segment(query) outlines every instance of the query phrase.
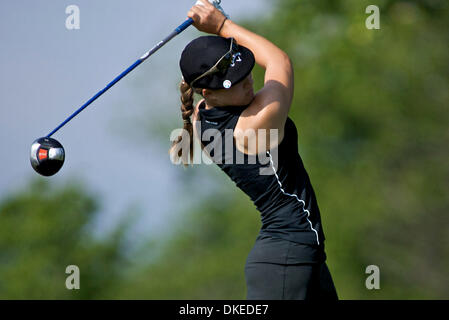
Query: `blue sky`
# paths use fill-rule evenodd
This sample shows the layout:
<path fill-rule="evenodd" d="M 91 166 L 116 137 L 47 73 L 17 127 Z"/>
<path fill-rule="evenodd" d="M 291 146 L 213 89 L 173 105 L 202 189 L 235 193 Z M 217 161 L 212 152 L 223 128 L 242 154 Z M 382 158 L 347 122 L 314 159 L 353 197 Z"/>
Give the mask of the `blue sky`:
<path fill-rule="evenodd" d="M 83 0 L 75 1 L 47 0 L 30 1 L 18 0 L 2 0 L 0 4 L 1 65 L 0 82 L 0 132 L 2 164 L 0 168 L 0 198 L 24 186 L 36 175 L 30 166 L 29 157 L 31 143 L 37 138 L 47 134 L 92 96 L 182 22 L 193 1 L 161 1 L 135 0 L 129 1 Z M 139 225 L 140 231 L 161 230 L 183 205 L 173 200 L 180 187 L 178 181 L 183 169 L 172 165 L 168 157 L 169 135 L 164 144 L 161 138 L 165 133 L 161 132 L 153 140 L 149 133 L 161 117 L 179 119 L 179 99 L 177 87 L 180 77 L 178 62 L 182 49 L 190 40 L 201 34 L 191 26 L 117 84 L 53 136 L 64 145 L 66 153 L 66 162 L 60 172 L 49 180 L 54 184 L 63 184 L 75 178 L 83 179 L 91 189 L 97 193 L 103 206 L 99 226 L 107 230 L 128 207 L 137 205 L 143 214 Z M 269 6 L 268 0 L 247 1 L 225 0 L 221 4 L 235 22 L 262 14 Z M 65 23 L 67 16 L 65 10 L 68 5 L 77 5 L 80 10 L 80 30 L 66 30 Z"/>

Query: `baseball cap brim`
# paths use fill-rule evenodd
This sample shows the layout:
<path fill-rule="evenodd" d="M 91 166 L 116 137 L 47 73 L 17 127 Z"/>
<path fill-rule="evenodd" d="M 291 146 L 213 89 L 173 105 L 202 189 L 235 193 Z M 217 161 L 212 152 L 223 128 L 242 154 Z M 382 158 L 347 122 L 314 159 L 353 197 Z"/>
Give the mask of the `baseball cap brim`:
<path fill-rule="evenodd" d="M 251 72 L 255 64 L 255 58 L 252 52 L 247 48 L 243 46 L 239 45 L 239 49 L 237 54 L 235 54 L 234 61 L 224 74 L 220 73 L 216 73 L 205 77 L 200 79 L 194 83 L 195 88 L 218 89 L 228 89 L 237 84 L 248 76 Z"/>

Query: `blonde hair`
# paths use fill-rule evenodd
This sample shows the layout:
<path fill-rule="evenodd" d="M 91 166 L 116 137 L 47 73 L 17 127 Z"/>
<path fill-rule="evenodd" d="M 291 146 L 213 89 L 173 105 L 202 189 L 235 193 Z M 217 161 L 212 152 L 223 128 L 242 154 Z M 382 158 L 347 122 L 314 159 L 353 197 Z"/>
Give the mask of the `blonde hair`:
<path fill-rule="evenodd" d="M 181 95 L 180 99 L 182 104 L 181 105 L 181 111 L 183 122 L 183 129 L 187 131 L 189 135 L 189 146 L 186 153 L 186 148 L 181 148 L 176 152 L 177 149 L 182 140 L 182 135 L 178 136 L 174 141 L 169 151 L 170 154 L 173 160 L 178 162 L 180 159 L 184 166 L 186 166 L 193 161 L 193 126 L 192 122 L 191 117 L 194 111 L 194 92 L 201 93 L 201 89 L 195 89 L 182 79 L 179 87 Z"/>

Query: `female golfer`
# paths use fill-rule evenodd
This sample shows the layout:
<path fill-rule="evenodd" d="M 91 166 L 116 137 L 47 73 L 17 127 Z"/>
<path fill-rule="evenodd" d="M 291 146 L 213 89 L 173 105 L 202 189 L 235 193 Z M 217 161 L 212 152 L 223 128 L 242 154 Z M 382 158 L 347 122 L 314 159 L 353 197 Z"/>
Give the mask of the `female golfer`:
<path fill-rule="evenodd" d="M 188 13 L 197 29 L 214 35 L 199 37 L 188 44 L 181 55 L 180 66 L 183 77 L 180 87 L 184 128 L 190 137 L 187 147 L 181 145 L 187 140 L 181 135 L 174 143 L 171 150 L 171 156 L 186 163 L 192 160 L 192 146 L 193 134 L 198 137 L 202 147 L 208 155 L 252 200 L 261 214 L 262 226 L 253 248 L 248 256 L 245 267 L 245 275 L 247 287 L 247 299 L 338 299 L 332 279 L 325 262 L 324 237 L 319 210 L 313 189 L 298 152 L 296 126 L 288 116 L 294 89 L 292 64 L 287 54 L 266 39 L 240 26 L 228 19 L 206 0 L 201 0 L 201 4 L 193 6 Z M 254 95 L 251 71 L 255 63 L 265 69 L 264 87 Z M 193 92 L 200 94 L 204 98 L 194 107 Z"/>

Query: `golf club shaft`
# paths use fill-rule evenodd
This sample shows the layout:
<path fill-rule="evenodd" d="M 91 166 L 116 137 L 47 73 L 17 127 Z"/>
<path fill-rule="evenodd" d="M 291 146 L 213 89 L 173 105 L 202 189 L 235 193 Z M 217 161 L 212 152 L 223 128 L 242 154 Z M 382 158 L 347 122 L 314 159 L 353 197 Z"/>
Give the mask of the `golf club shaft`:
<path fill-rule="evenodd" d="M 87 107 L 99 97 L 124 77 L 138 66 L 149 57 L 177 35 L 179 34 L 187 28 L 193 23 L 193 20 L 190 18 L 176 28 L 172 33 L 162 40 L 151 49 L 147 52 L 134 63 L 124 71 L 112 81 L 104 88 L 96 94 L 83 105 L 56 128 L 50 133 L 45 137 L 49 138 L 71 120 Z"/>

